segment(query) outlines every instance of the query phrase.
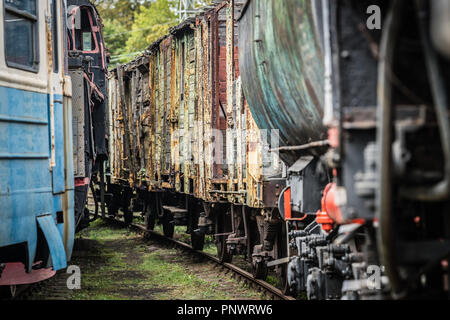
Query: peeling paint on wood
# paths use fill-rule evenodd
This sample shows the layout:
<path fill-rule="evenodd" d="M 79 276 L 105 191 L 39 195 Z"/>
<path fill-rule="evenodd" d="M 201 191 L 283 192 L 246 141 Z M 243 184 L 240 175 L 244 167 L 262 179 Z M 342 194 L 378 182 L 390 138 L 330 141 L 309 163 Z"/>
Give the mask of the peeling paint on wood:
<path fill-rule="evenodd" d="M 191 195 L 208 202 L 227 201 L 256 208 L 263 208 L 263 177 L 261 132 L 256 125 L 246 100 L 241 82 L 237 48 L 238 30 L 234 15 L 239 13 L 242 7 L 242 1 L 224 1 L 218 6 L 171 30 L 170 34 L 151 45 L 145 54 L 124 66 L 120 66 L 111 74 L 110 91 L 110 106 L 113 119 L 110 148 L 111 158 L 112 182 L 127 185 L 149 191 L 156 191 L 163 188 Z"/>

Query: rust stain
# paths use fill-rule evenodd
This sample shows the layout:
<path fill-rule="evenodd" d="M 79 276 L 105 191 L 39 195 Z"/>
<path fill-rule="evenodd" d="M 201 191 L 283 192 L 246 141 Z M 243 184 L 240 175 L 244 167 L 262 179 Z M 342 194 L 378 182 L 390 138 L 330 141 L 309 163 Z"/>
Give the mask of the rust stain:
<path fill-rule="evenodd" d="M 228 169 L 228 191 L 236 191 L 234 185 L 235 172 L 234 155 L 234 138 L 233 97 L 234 71 L 234 1 L 232 0 L 227 4 L 226 31 L 226 94 L 227 98 L 226 111 L 226 119 L 227 123 L 226 132 L 226 154 Z M 232 203 L 234 202 L 234 197 L 231 193 L 228 197 L 228 201 Z"/>
<path fill-rule="evenodd" d="M 254 208 L 262 208 L 262 154 L 260 132 L 250 111 L 240 81 L 235 38 L 234 1 L 223 1 L 213 9 L 197 17 L 194 23 L 183 29 L 172 33 L 150 47 L 144 58 L 136 59 L 128 64 L 117 68 L 111 77 L 110 106 L 113 117 L 111 139 L 111 166 L 113 183 L 123 183 L 153 191 L 163 188 L 174 190 L 181 193 L 192 194 L 196 197 L 210 202 L 227 200 L 232 203 L 245 204 Z M 224 133 L 223 142 L 214 135 L 218 132 Z M 222 159 L 215 157 L 222 152 Z M 222 161 L 215 163 L 214 159 Z"/>

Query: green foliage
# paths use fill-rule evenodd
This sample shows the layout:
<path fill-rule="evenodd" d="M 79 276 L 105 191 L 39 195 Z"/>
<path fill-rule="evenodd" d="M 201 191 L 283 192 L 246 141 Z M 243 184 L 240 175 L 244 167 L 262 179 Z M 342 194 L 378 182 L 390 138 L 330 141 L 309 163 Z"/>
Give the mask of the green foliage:
<path fill-rule="evenodd" d="M 193 263 L 191 257 L 176 249 L 161 245 L 156 242 L 145 242 L 141 236 L 103 220 L 98 219 L 78 235 L 77 244 L 71 261 L 82 269 L 81 290 L 68 290 L 67 299 L 74 300 L 101 300 L 160 299 L 164 300 L 173 299 L 202 299 L 217 300 L 253 299 L 262 298 L 256 291 L 243 288 L 231 277 L 215 273 L 207 263 L 201 264 Z M 38 299 L 47 299 L 48 295 L 43 295 Z M 236 290 L 226 290 L 231 287 Z"/>
<path fill-rule="evenodd" d="M 104 26 L 103 33 L 106 44 L 110 55 L 113 59 L 111 60 L 111 64 L 119 63 L 123 61 L 123 59 L 113 57 L 122 57 L 127 54 L 125 44 L 127 40 L 128 35 L 127 30 L 123 25 L 119 24 L 108 18 L 103 21 Z"/>
<path fill-rule="evenodd" d="M 111 65 L 113 66 L 118 63 L 125 63 L 131 60 L 141 52 L 147 48 L 150 44 L 162 36 L 168 33 L 169 28 L 178 23 L 178 18 L 176 13 L 179 6 L 179 0 L 93 0 L 103 20 L 104 27 L 103 30 L 105 41 L 111 57 Z M 212 0 L 195 0 L 195 7 L 197 8 L 212 2 Z"/>
<path fill-rule="evenodd" d="M 176 15 L 171 9 L 169 0 L 157 0 L 148 7 L 142 7 L 139 13 L 135 13 L 134 24 L 133 24 L 130 36 L 127 41 L 126 46 L 126 52 L 132 52 L 141 51 L 146 49 L 148 45 L 167 33 L 170 27 L 177 24 Z"/>
<path fill-rule="evenodd" d="M 103 20 L 108 20 L 113 21 L 116 26 L 121 26 L 130 31 L 134 21 L 134 13 L 139 11 L 142 6 L 149 6 L 153 0 L 93 0 L 94 3 L 99 11 L 101 15 Z"/>

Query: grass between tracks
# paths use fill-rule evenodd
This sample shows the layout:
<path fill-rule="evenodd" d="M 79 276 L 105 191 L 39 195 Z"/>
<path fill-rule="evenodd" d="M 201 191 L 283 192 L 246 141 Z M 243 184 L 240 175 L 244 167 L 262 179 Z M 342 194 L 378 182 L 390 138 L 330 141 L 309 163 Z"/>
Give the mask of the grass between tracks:
<path fill-rule="evenodd" d="M 185 243 L 190 244 L 190 235 L 186 233 L 186 226 L 175 226 L 175 229 L 174 238 Z M 213 241 L 213 237 L 210 235 L 206 235 L 205 238 L 205 242 L 203 251 L 212 255 L 217 255 L 217 248 Z M 161 224 L 156 224 L 158 225 L 155 225 L 154 231 L 163 234 L 163 229 Z"/>
<path fill-rule="evenodd" d="M 76 246 L 71 263 L 79 266 L 81 270 L 81 290 L 71 290 L 70 299 L 212 299 L 233 299 L 259 299 L 263 298 L 260 293 L 243 285 L 217 269 L 214 265 L 206 260 L 199 261 L 197 257 L 192 257 L 177 249 L 159 244 L 150 240 L 143 240 L 142 236 L 128 230 L 97 220 L 77 237 Z"/>

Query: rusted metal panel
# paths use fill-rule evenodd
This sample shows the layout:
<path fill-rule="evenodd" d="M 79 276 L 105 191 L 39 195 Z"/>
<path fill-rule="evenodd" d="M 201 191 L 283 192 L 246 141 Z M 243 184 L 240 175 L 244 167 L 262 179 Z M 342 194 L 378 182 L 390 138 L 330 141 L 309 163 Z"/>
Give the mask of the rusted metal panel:
<path fill-rule="evenodd" d="M 118 99 L 118 107 L 117 105 L 118 113 L 118 117 L 119 123 L 122 142 L 120 152 L 121 156 L 120 158 L 120 162 L 121 173 L 119 178 L 124 180 L 128 180 L 129 166 L 129 147 L 128 138 L 127 119 L 126 104 L 124 83 L 123 70 L 122 66 L 117 68 L 118 90 L 119 94 Z"/>
<path fill-rule="evenodd" d="M 137 66 L 140 67 L 140 77 L 141 97 L 140 102 L 141 108 L 139 120 L 139 139 L 141 147 L 140 155 L 141 159 L 139 176 L 141 180 L 141 184 L 142 188 L 148 187 L 149 176 L 148 167 L 148 163 L 151 158 L 151 140 L 148 138 L 151 134 L 151 122 L 150 103 L 149 80 L 149 61 L 148 57 L 143 60 L 141 65 Z"/>
<path fill-rule="evenodd" d="M 210 13 L 210 39 L 209 43 L 210 47 L 210 70 L 211 68 L 210 76 L 211 98 L 211 122 L 212 134 L 214 141 L 211 141 L 212 145 L 211 157 L 213 162 L 211 164 L 211 179 L 213 179 L 219 175 L 221 175 L 221 169 L 220 156 L 218 148 L 220 143 L 219 138 L 217 133 L 219 112 L 220 108 L 219 101 L 219 90 L 220 90 L 218 77 L 219 65 L 219 47 L 218 8 L 217 8 Z M 211 183 L 208 188 L 209 190 L 211 187 Z"/>
<path fill-rule="evenodd" d="M 118 81 L 119 70 L 117 69 L 112 73 L 110 74 L 109 81 L 109 114 L 111 115 L 110 128 L 110 138 L 109 145 L 110 157 L 111 183 L 118 184 L 125 182 L 126 178 L 123 174 L 126 168 L 124 166 L 124 150 L 123 139 L 124 135 L 123 118 L 121 108 L 121 98 L 119 80 Z"/>
<path fill-rule="evenodd" d="M 137 158 L 138 147 L 136 141 L 136 132 L 135 128 L 137 107 L 136 102 L 137 95 L 136 88 L 137 90 L 136 81 L 136 74 L 133 69 L 129 70 L 128 71 L 130 79 L 126 88 L 128 102 L 126 108 L 127 106 L 128 118 L 128 126 L 130 146 L 129 145 L 130 151 L 131 167 L 129 180 L 130 186 L 134 187 L 136 182 L 136 178 Z"/>
<path fill-rule="evenodd" d="M 190 139 L 189 148 L 189 157 L 190 157 L 188 170 L 189 174 L 189 180 L 187 188 L 189 189 L 189 193 L 194 192 L 195 188 L 196 175 L 195 160 L 195 143 L 196 139 L 195 134 L 195 114 L 197 99 L 195 92 L 196 92 L 196 72 L 197 58 L 195 46 L 196 42 L 195 34 L 190 37 L 189 44 L 189 48 L 190 52 L 189 57 L 189 89 L 188 110 Z M 192 191 L 191 188 L 191 181 L 192 183 Z"/>
<path fill-rule="evenodd" d="M 159 121 L 158 123 L 158 114 L 159 98 L 158 94 L 159 86 L 159 58 L 158 53 L 152 53 L 151 58 L 151 63 L 150 82 L 152 85 L 150 89 L 151 101 L 152 128 L 151 133 L 151 162 L 150 160 L 151 179 L 152 183 L 150 189 L 154 188 L 155 184 L 158 179 L 158 170 L 157 165 L 158 153 L 158 149 L 157 145 L 158 141 L 157 137 Z"/>
<path fill-rule="evenodd" d="M 208 49 L 209 41 L 208 43 L 209 32 L 208 21 L 203 17 L 201 24 L 202 31 L 201 44 L 201 66 L 198 71 L 199 79 L 199 86 L 201 87 L 200 106 L 202 106 L 198 109 L 199 115 L 199 121 L 198 125 L 201 129 L 199 133 L 199 157 L 200 161 L 199 172 L 200 183 L 199 190 L 200 197 L 204 199 L 207 191 L 206 187 L 207 181 L 206 169 L 207 163 L 207 152 L 206 147 L 207 143 L 206 139 L 208 127 L 206 125 L 205 113 L 208 111 L 204 110 L 209 107 L 208 102 L 208 87 L 207 80 L 208 82 L 209 64 Z"/>
<path fill-rule="evenodd" d="M 270 208 L 274 208 L 278 207 L 278 203 L 279 197 L 282 191 L 286 186 L 286 179 L 282 178 L 276 178 L 272 179 L 263 181 L 263 186 L 262 205 L 265 207 Z"/>
<path fill-rule="evenodd" d="M 217 81 L 216 85 L 217 89 L 217 104 L 214 109 L 215 113 L 215 129 L 217 129 L 217 133 L 221 132 L 221 140 L 215 143 L 222 145 L 216 145 L 216 152 L 220 153 L 218 156 L 219 159 L 224 159 L 217 165 L 217 169 L 214 176 L 215 179 L 222 179 L 226 177 L 228 172 L 228 169 L 226 161 L 226 132 L 227 126 L 226 117 L 227 95 L 227 74 L 226 59 L 227 55 L 226 44 L 227 39 L 226 36 L 226 15 L 227 9 L 225 4 L 218 12 L 217 35 L 218 33 L 217 46 L 217 59 L 218 63 L 216 71 L 216 75 Z"/>
<path fill-rule="evenodd" d="M 178 76 L 176 58 L 178 54 L 178 49 L 177 40 L 172 42 L 170 61 L 171 61 L 170 74 L 170 86 L 169 97 L 168 102 L 170 107 L 169 110 L 169 116 L 168 123 L 170 127 L 170 164 L 169 168 L 170 172 L 169 182 L 171 183 L 172 187 L 179 191 L 179 186 L 177 189 L 176 183 L 177 175 L 178 177 L 178 185 L 179 183 L 179 166 L 177 169 L 177 159 L 179 155 L 179 143 L 177 130 L 178 128 L 178 107 L 178 91 L 177 82 Z"/>
<path fill-rule="evenodd" d="M 210 199 L 209 190 L 211 189 L 212 169 L 213 162 L 212 153 L 212 117 L 211 113 L 212 107 L 212 96 L 211 73 L 211 32 L 212 31 L 211 24 L 211 16 L 209 13 L 204 21 L 205 31 L 203 34 L 203 43 L 202 43 L 204 50 L 203 54 L 204 64 L 204 68 L 202 76 L 203 82 L 203 89 L 204 93 L 203 108 L 204 115 L 202 124 L 204 128 L 204 159 L 205 163 L 204 174 L 204 186 L 205 190 L 203 196 L 205 200 L 209 201 Z"/>
<path fill-rule="evenodd" d="M 116 143 L 117 139 L 116 134 L 116 122 L 115 107 L 117 104 L 116 87 L 117 83 L 114 73 L 109 76 L 108 83 L 108 87 L 109 97 L 108 101 L 109 129 L 109 164 L 111 175 L 111 179 L 112 183 L 116 183 L 116 173 L 118 172 L 118 168 L 116 166 L 116 160 L 118 156 L 117 153 Z"/>
<path fill-rule="evenodd" d="M 72 117 L 73 139 L 74 175 L 75 178 L 80 177 L 85 177 L 85 148 L 85 105 L 84 103 L 85 99 L 84 72 L 81 70 L 70 71 L 70 75 L 72 80 L 72 99 L 74 107 L 72 110 Z"/>
<path fill-rule="evenodd" d="M 246 150 L 243 150 L 244 134 L 242 123 L 243 100 L 241 84 L 240 77 L 235 84 L 235 99 L 236 103 L 235 114 L 236 140 L 237 157 L 236 158 L 236 172 L 238 181 L 237 186 L 238 191 L 244 190 L 243 177 L 243 155 Z M 244 196 L 240 195 L 237 200 L 240 204 L 244 202 Z"/>
<path fill-rule="evenodd" d="M 195 113 L 194 120 L 195 118 L 194 133 L 195 137 L 194 158 L 196 173 L 194 181 L 194 195 L 199 198 L 201 198 L 203 194 L 203 176 L 204 163 L 202 153 L 203 155 L 203 126 L 201 125 L 203 121 L 203 88 L 202 83 L 203 61 L 203 56 L 202 35 L 204 31 L 203 25 L 201 22 L 197 24 L 196 33 L 196 55 L 197 57 L 195 74 L 196 72 Z"/>
<path fill-rule="evenodd" d="M 152 53 L 149 57 L 148 74 L 148 106 L 144 114 L 144 121 L 146 130 L 144 138 L 144 142 L 147 146 L 146 161 L 146 167 L 148 183 L 148 189 L 151 190 L 152 186 L 151 182 L 153 181 L 155 176 L 154 165 L 153 161 L 155 153 L 154 135 L 155 129 L 155 112 L 154 114 L 155 106 L 155 98 L 153 92 L 155 85 L 155 65 L 154 56 Z"/>
<path fill-rule="evenodd" d="M 234 187 L 235 169 L 234 157 L 235 149 L 234 133 L 235 135 L 234 124 L 233 88 L 234 80 L 234 5 L 233 7 L 234 1 L 232 0 L 227 6 L 226 33 L 226 70 L 227 74 L 226 83 L 227 102 L 226 107 L 226 119 L 227 123 L 226 136 L 226 153 L 228 169 L 228 191 L 236 191 Z M 228 197 L 229 202 L 234 202 L 234 196 L 230 194 Z"/>
<path fill-rule="evenodd" d="M 184 62 L 182 67 L 183 69 L 183 77 L 182 86 L 184 86 L 182 94 L 183 122 L 183 144 L 182 157 L 181 157 L 183 165 L 183 193 L 190 194 L 190 175 L 191 153 L 191 141 L 190 118 L 189 110 L 192 99 L 191 90 L 191 66 L 190 51 L 191 51 L 190 40 L 191 34 L 184 36 L 184 46 L 182 52 L 182 58 Z"/>
<path fill-rule="evenodd" d="M 181 82 L 181 77 L 184 72 L 183 67 L 184 69 L 184 63 L 181 62 L 184 61 L 184 57 L 182 55 L 183 48 L 183 44 L 182 39 L 176 37 L 176 53 L 175 57 L 176 65 L 176 74 L 177 74 L 175 82 L 176 86 L 174 94 L 175 104 L 175 108 L 174 121 L 175 119 L 174 127 L 175 131 L 173 135 L 173 138 L 176 142 L 174 159 L 175 163 L 175 189 L 178 193 L 182 191 L 181 180 L 182 169 L 181 164 L 181 151 L 182 137 L 180 134 L 183 119 L 184 115 L 181 98 L 182 88 L 185 84 Z"/>
<path fill-rule="evenodd" d="M 134 73 L 130 72 L 126 69 L 126 79 L 124 88 L 125 88 L 126 103 L 124 104 L 124 108 L 127 114 L 126 123 L 126 128 L 128 135 L 128 142 L 127 150 L 128 148 L 129 176 L 128 181 L 130 186 L 134 186 L 136 179 L 136 147 L 134 131 L 134 115 L 135 107 L 134 103 L 135 99 L 134 88 Z"/>
<path fill-rule="evenodd" d="M 142 147 L 140 141 L 141 130 L 140 123 L 140 115 L 142 107 L 141 104 L 142 89 L 141 86 L 140 72 L 137 68 L 133 70 L 134 87 L 132 90 L 135 92 L 132 95 L 134 106 L 132 123 L 133 133 L 133 138 L 135 149 L 134 157 L 135 163 L 135 186 L 139 187 L 142 181 L 141 160 L 142 162 Z"/>
<path fill-rule="evenodd" d="M 123 142 L 122 141 L 122 129 L 120 123 L 119 111 L 118 108 L 120 96 L 118 92 L 119 86 L 118 81 L 115 79 L 116 75 L 111 80 L 111 82 L 114 78 L 114 94 L 110 90 L 110 95 L 111 107 L 110 112 L 113 117 L 113 130 L 110 134 L 111 144 L 114 150 L 114 156 L 112 160 L 113 162 L 111 168 L 113 180 L 113 183 L 118 183 L 120 178 L 121 168 L 121 163 L 123 154 L 122 149 Z"/>
<path fill-rule="evenodd" d="M 164 125 L 163 121 L 164 117 L 164 98 L 165 94 L 164 85 L 164 76 L 165 71 L 164 58 L 164 54 L 158 51 L 158 90 L 156 93 L 158 100 L 156 107 L 156 123 L 157 121 L 156 130 L 156 157 L 155 161 L 156 167 L 157 187 L 162 179 L 163 162 L 163 141 L 164 143 L 163 134 L 163 129 Z"/>
<path fill-rule="evenodd" d="M 171 37 L 170 37 L 163 41 L 163 47 L 165 59 L 164 60 L 165 66 L 164 80 L 163 78 L 165 93 L 164 91 L 163 131 L 163 152 L 162 154 L 163 158 L 162 162 L 163 168 L 163 179 L 162 177 L 163 182 L 167 182 L 170 183 L 170 176 L 171 172 L 170 168 L 171 162 L 171 147 L 170 143 L 171 135 L 171 124 L 170 115 L 171 105 L 170 94 L 171 90 L 172 68 L 172 41 Z"/>
<path fill-rule="evenodd" d="M 147 110 L 149 105 L 148 88 L 148 60 L 144 58 L 139 58 L 126 66 L 124 70 L 127 76 L 122 78 L 122 85 L 125 91 L 125 99 L 123 104 L 123 108 L 128 115 L 124 124 L 124 128 L 128 129 L 129 149 L 128 168 L 128 182 L 131 187 L 141 188 L 145 188 L 147 183 L 148 177 L 146 160 L 148 157 L 147 147 L 144 139 L 147 133 L 149 111 Z"/>
<path fill-rule="evenodd" d="M 151 45 L 145 55 L 124 66 L 118 67 L 115 78 L 116 94 L 110 93 L 113 122 L 113 176 L 116 181 L 128 182 L 131 186 L 153 190 L 165 188 L 190 194 L 209 202 L 222 201 L 243 204 L 256 208 L 263 207 L 263 187 L 264 183 L 261 133 L 252 116 L 242 89 L 238 59 L 237 45 L 238 31 L 234 16 L 233 2 L 225 1 L 218 6 L 198 16 L 196 20 L 172 30 L 171 34 Z M 240 13 L 242 2 L 238 1 L 235 9 Z M 277 192 L 269 190 L 266 198 Z M 271 188 L 271 183 L 265 183 L 267 187 Z"/>
<path fill-rule="evenodd" d="M 261 185 L 262 181 L 261 177 L 262 161 L 261 156 L 262 152 L 261 147 L 260 131 L 255 122 L 248 107 L 246 108 L 247 128 L 247 173 L 246 177 L 247 191 L 247 205 L 251 207 L 260 207 L 261 203 L 259 197 L 261 193 Z"/>

